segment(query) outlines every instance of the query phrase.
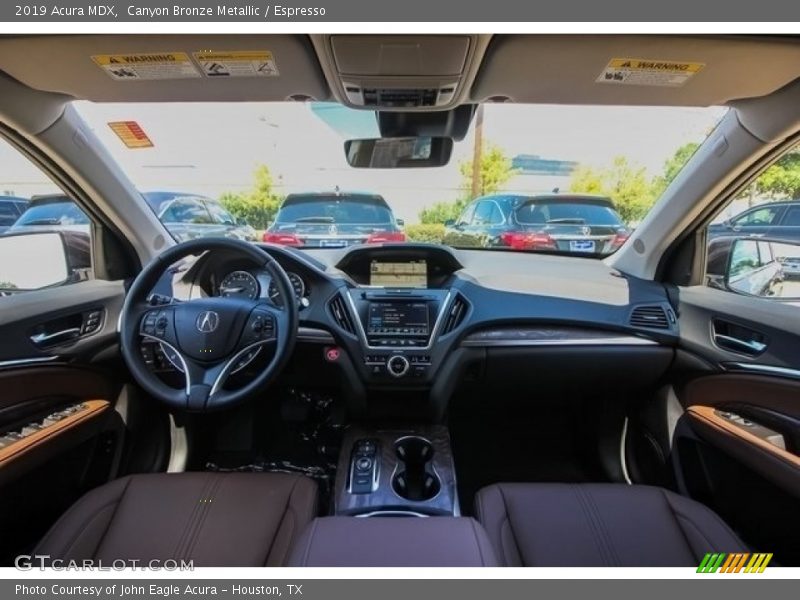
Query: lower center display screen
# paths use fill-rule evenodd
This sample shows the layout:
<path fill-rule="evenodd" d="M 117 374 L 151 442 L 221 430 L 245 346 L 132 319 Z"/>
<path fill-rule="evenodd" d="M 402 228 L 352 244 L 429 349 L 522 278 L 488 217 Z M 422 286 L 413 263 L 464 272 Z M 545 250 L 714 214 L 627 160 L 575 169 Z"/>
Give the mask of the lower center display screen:
<path fill-rule="evenodd" d="M 369 307 L 368 334 L 411 335 L 428 335 L 429 321 L 428 305 L 424 302 L 372 302 Z"/>

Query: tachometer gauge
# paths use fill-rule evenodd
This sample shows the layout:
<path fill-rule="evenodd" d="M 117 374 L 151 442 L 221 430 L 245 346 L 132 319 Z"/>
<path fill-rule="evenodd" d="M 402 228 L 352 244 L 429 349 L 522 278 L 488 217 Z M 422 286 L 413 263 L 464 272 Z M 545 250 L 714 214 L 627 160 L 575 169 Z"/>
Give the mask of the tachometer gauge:
<path fill-rule="evenodd" d="M 225 276 L 221 282 L 219 288 L 219 296 L 226 297 L 256 299 L 259 294 L 259 284 L 255 276 L 248 272 L 239 270 L 241 271 L 234 271 Z"/>
<path fill-rule="evenodd" d="M 306 290 L 305 284 L 302 278 L 293 272 L 287 272 L 287 275 L 292 285 L 296 300 L 300 301 L 304 297 Z M 271 281 L 268 290 L 268 295 L 271 301 L 277 304 L 279 304 L 281 300 L 279 295 L 278 289 L 273 280 Z"/>

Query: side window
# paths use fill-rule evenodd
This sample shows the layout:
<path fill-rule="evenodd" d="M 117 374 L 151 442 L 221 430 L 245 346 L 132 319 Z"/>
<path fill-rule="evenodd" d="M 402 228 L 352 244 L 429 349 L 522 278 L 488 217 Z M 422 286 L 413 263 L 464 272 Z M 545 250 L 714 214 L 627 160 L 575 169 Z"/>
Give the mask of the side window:
<path fill-rule="evenodd" d="M 476 204 L 474 203 L 470 205 L 463 211 L 456 224 L 458 226 L 469 226 L 472 222 L 475 211 Z"/>
<path fill-rule="evenodd" d="M 733 280 L 749 274 L 761 266 L 760 256 L 758 243 L 754 240 L 744 240 L 733 246 L 731 253 L 730 265 L 728 273 L 729 280 Z"/>
<path fill-rule="evenodd" d="M 31 290 L 71 283 L 93 277 L 92 248 L 92 231 L 90 219 L 76 203 L 59 189 L 41 170 L 9 143 L 0 138 L 0 296 L 15 294 Z"/>
<path fill-rule="evenodd" d="M 502 212 L 496 202 L 491 202 L 492 207 L 492 211 L 490 217 L 490 223 L 493 225 L 498 225 L 503 223 L 504 217 Z"/>
<path fill-rule="evenodd" d="M 796 206 L 790 206 L 787 210 L 782 222 L 781 225 L 786 226 L 800 227 L 800 204 Z"/>
<path fill-rule="evenodd" d="M 473 221 L 473 225 L 482 226 L 491 224 L 491 218 L 493 203 L 489 201 L 481 201 L 476 205 Z"/>
<path fill-rule="evenodd" d="M 731 200 L 708 226 L 706 231 L 707 245 L 704 279 L 707 285 L 724 291 L 762 298 L 766 301 L 780 301 L 797 303 L 800 299 L 800 203 L 795 200 L 800 194 L 800 164 L 794 157 L 799 151 L 794 149 L 767 169 L 747 187 Z"/>
<path fill-rule="evenodd" d="M 16 201 L 7 197 L 0 197 L 0 228 L 5 228 L 13 225 L 21 213 L 20 212 Z"/>
<path fill-rule="evenodd" d="M 753 210 L 740 217 L 736 218 L 731 221 L 734 227 L 748 227 L 767 226 L 777 224 L 777 217 L 780 213 L 782 207 L 766 207 Z"/>
<path fill-rule="evenodd" d="M 162 216 L 162 221 L 167 223 L 211 224 L 213 222 L 210 215 L 202 203 L 196 200 L 187 199 L 185 200 L 177 200 L 166 210 Z"/>
<path fill-rule="evenodd" d="M 207 201 L 205 204 L 215 223 L 226 225 L 235 225 L 235 220 L 233 216 L 219 205 L 214 202 Z"/>

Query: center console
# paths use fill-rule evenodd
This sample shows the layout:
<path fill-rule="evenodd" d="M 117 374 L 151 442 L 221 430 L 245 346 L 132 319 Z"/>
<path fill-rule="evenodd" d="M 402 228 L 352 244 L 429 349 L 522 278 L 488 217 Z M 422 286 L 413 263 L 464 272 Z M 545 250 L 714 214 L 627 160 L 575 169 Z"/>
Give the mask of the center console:
<path fill-rule="evenodd" d="M 356 288 L 345 291 L 350 310 L 355 317 L 355 326 L 362 348 L 361 365 L 363 376 L 369 383 L 406 386 L 423 385 L 430 382 L 435 365 L 434 341 L 441 332 L 445 312 L 450 303 L 451 295 L 447 289 L 400 289 L 392 288 L 374 289 Z"/>
<path fill-rule="evenodd" d="M 381 515 L 438 516 L 454 516 L 459 514 L 454 465 L 447 428 L 438 424 L 411 428 L 393 428 L 369 430 L 351 426 L 344 436 L 335 489 L 335 511 L 337 515 L 376 516 Z"/>

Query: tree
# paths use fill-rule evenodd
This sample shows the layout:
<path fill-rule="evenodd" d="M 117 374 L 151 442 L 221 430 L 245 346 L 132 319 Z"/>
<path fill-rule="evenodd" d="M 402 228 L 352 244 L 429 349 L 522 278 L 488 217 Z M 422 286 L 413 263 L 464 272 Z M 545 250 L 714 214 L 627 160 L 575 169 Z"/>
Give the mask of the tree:
<path fill-rule="evenodd" d="M 800 197 L 800 151 L 791 151 L 783 156 L 775 163 L 763 172 L 755 182 L 756 191 L 759 195 L 775 199 L 789 198 L 794 199 Z"/>
<path fill-rule="evenodd" d="M 429 207 L 424 208 L 419 214 L 419 219 L 422 224 L 442 224 L 450 220 L 457 220 L 469 200 L 465 196 L 454 201 L 448 202 L 439 202 L 435 203 Z"/>
<path fill-rule="evenodd" d="M 283 198 L 275 193 L 273 189 L 273 179 L 269 169 L 266 165 L 261 164 L 255 168 L 253 175 L 254 179 L 253 185 L 248 191 L 239 193 L 227 192 L 221 195 L 219 199 L 224 208 L 230 212 L 236 218 L 245 220 L 248 224 L 257 229 L 266 229 L 274 217 L 281 203 Z"/>
<path fill-rule="evenodd" d="M 691 142 L 685 144 L 677 149 L 673 155 L 665 162 L 663 174 L 655 177 L 653 181 L 653 199 L 659 198 L 667 187 L 678 174 L 688 161 L 694 154 L 699 146 L 699 143 Z"/>
<path fill-rule="evenodd" d="M 489 145 L 481 154 L 478 188 L 480 196 L 497 193 L 516 173 L 511 160 L 499 146 Z M 459 165 L 459 170 L 462 176 L 462 181 L 460 185 L 461 195 L 454 201 L 449 201 L 438 202 L 422 210 L 418 215 L 422 224 L 435 224 L 457 219 L 468 203 L 473 199 L 471 194 L 473 173 L 473 161 L 462 161 Z"/>
<path fill-rule="evenodd" d="M 479 196 L 497 193 L 502 187 L 506 183 L 512 178 L 516 171 L 512 166 L 512 162 L 501 148 L 495 145 L 489 145 L 481 154 L 478 188 Z M 462 188 L 466 191 L 472 191 L 473 161 L 464 161 L 458 166 L 463 179 Z"/>
<path fill-rule="evenodd" d="M 653 187 L 646 174 L 646 169 L 630 163 L 625 156 L 616 156 L 609 167 L 601 168 L 595 168 L 587 166 L 580 166 L 573 172 L 569 187 L 571 192 L 603 195 L 612 199 L 617 211 L 625 222 L 632 223 L 640 220 L 647 212 L 654 202 Z"/>

